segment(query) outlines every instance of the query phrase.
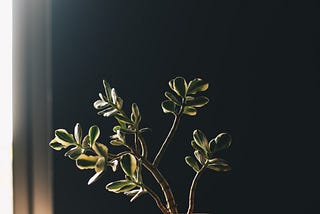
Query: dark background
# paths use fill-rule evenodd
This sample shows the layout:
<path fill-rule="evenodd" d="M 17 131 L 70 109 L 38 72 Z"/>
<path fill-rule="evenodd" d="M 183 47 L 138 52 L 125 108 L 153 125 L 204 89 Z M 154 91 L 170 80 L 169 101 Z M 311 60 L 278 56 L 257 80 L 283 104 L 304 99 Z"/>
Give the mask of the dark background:
<path fill-rule="evenodd" d="M 207 170 L 199 183 L 196 195 L 196 211 L 224 214 L 243 213 L 315 213 L 319 205 L 319 190 L 316 177 L 318 153 L 316 147 L 318 143 L 320 83 L 319 66 L 319 3 L 302 1 L 299 5 L 289 1 L 202 1 L 149 1 L 53 0 L 53 129 L 64 128 L 72 132 L 75 123 L 80 122 L 85 131 L 93 124 L 99 125 L 102 131 L 101 141 L 106 143 L 115 123 L 113 119 L 98 116 L 92 105 L 102 90 L 102 79 L 108 80 L 117 90 L 125 102 L 125 109 L 129 109 L 132 102 L 138 103 L 143 117 L 143 125 L 152 128 L 153 132 L 144 135 L 149 142 L 150 158 L 154 156 L 171 125 L 172 116 L 163 114 L 160 107 L 164 91 L 169 89 L 167 82 L 179 74 L 189 80 L 199 76 L 211 83 L 206 95 L 212 100 L 207 106 L 199 110 L 197 118 L 185 116 L 174 141 L 160 164 L 161 170 L 171 185 L 181 212 L 185 212 L 187 208 L 188 189 L 194 173 L 184 162 L 184 156 L 193 153 L 190 144 L 193 129 L 202 129 L 210 139 L 220 132 L 229 132 L 233 137 L 233 146 L 220 156 L 230 161 L 234 169 L 229 173 L 220 174 Z M 63 158 L 63 152 L 54 152 L 54 206 L 56 214 L 79 213 L 99 214 L 104 213 L 159 213 L 155 204 L 147 194 L 131 204 L 127 196 L 107 192 L 104 186 L 115 178 L 111 172 L 91 186 L 85 185 L 93 172 L 77 170 L 73 161 Z M 156 191 L 159 186 L 153 184 Z"/>

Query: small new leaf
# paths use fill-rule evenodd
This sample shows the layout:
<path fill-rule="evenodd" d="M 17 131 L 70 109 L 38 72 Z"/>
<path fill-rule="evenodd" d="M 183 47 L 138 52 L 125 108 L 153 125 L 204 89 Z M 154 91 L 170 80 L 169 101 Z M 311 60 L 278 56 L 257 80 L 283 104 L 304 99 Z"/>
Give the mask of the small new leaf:
<path fill-rule="evenodd" d="M 81 127 L 79 123 L 77 123 L 74 128 L 74 136 L 77 143 L 77 144 L 81 144 L 82 136 L 82 131 Z"/>
<path fill-rule="evenodd" d="M 196 172 L 198 172 L 200 170 L 199 166 L 197 162 L 194 158 L 190 156 L 186 156 L 185 158 L 185 162 Z"/>

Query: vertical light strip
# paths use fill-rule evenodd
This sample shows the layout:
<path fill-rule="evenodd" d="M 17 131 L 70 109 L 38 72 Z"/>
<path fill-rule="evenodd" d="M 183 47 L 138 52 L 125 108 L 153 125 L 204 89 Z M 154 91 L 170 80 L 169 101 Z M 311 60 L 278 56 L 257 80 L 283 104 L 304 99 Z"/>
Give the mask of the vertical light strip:
<path fill-rule="evenodd" d="M 0 213 L 13 214 L 13 190 L 12 167 L 12 0 L 0 0 L 0 70 L 0 126 L 1 130 L 0 151 L 1 154 L 0 157 Z"/>

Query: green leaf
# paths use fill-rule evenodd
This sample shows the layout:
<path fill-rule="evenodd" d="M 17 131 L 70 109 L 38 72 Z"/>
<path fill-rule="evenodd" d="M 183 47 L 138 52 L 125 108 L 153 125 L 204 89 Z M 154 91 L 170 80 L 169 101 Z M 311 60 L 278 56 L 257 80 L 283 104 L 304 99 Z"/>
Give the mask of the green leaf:
<path fill-rule="evenodd" d="M 120 180 L 118 181 L 112 182 L 106 185 L 106 189 L 109 191 L 117 193 L 126 192 L 131 190 L 135 188 L 136 186 L 137 185 L 133 182 L 129 180 Z"/>
<path fill-rule="evenodd" d="M 207 159 L 205 153 L 203 153 L 203 152 L 199 150 L 195 150 L 194 153 L 195 156 L 198 161 L 203 165 L 204 165 Z"/>
<path fill-rule="evenodd" d="M 203 154 L 205 154 L 206 153 L 204 149 L 197 144 L 193 139 L 191 142 L 191 145 L 194 149 L 199 151 Z"/>
<path fill-rule="evenodd" d="M 117 122 L 127 124 L 134 125 L 134 122 L 132 121 L 127 117 L 120 114 L 116 114 L 118 115 L 115 115 L 115 118 L 119 121 Z"/>
<path fill-rule="evenodd" d="M 56 137 L 55 139 L 51 140 L 51 143 L 50 141 L 49 146 L 55 150 L 59 150 L 64 149 L 74 144 L 67 143 L 60 141 L 63 143 L 58 142 Z"/>
<path fill-rule="evenodd" d="M 106 162 L 106 161 L 105 157 L 99 157 L 99 158 L 96 163 L 95 166 L 95 170 L 96 172 L 100 172 L 105 170 Z"/>
<path fill-rule="evenodd" d="M 78 144 L 81 144 L 82 136 L 82 131 L 81 127 L 79 123 L 78 122 L 75 126 L 74 131 L 74 135 L 75 139 Z"/>
<path fill-rule="evenodd" d="M 122 109 L 123 105 L 123 99 L 121 97 L 117 97 L 117 101 L 116 104 L 117 102 L 116 106 L 117 104 L 117 109 Z"/>
<path fill-rule="evenodd" d="M 136 132 L 137 131 L 126 128 L 120 128 L 120 132 L 122 133 L 129 134 L 135 134 Z"/>
<path fill-rule="evenodd" d="M 228 164 L 226 160 L 218 158 L 216 158 L 209 160 L 209 163 L 207 167 L 208 168 L 218 172 L 226 172 L 231 170 L 231 166 Z"/>
<path fill-rule="evenodd" d="M 175 89 L 173 89 L 180 97 L 184 98 L 186 95 L 187 89 L 187 85 L 186 80 L 182 77 L 176 77 L 173 82 L 173 88 Z"/>
<path fill-rule="evenodd" d="M 69 150 L 69 151 L 65 153 L 65 156 L 69 157 L 70 159 L 75 160 L 82 154 L 83 154 L 85 150 L 80 147 L 75 147 Z"/>
<path fill-rule="evenodd" d="M 185 106 L 183 110 L 183 113 L 190 116 L 194 116 L 198 113 L 197 112 L 196 108 L 189 106 Z"/>
<path fill-rule="evenodd" d="M 93 145 L 96 141 L 98 138 L 100 134 L 100 130 L 99 130 L 98 126 L 94 125 L 95 126 L 91 126 L 89 130 L 89 136 L 90 144 Z"/>
<path fill-rule="evenodd" d="M 230 147 L 232 140 L 231 135 L 230 135 L 226 133 L 221 133 L 214 139 L 210 141 L 210 148 L 213 153 L 226 149 L 229 147 Z"/>
<path fill-rule="evenodd" d="M 164 113 L 171 113 L 176 114 L 176 106 L 173 102 L 169 100 L 166 100 L 162 102 L 161 105 L 162 109 Z"/>
<path fill-rule="evenodd" d="M 101 115 L 105 117 L 109 117 L 114 116 L 117 112 L 118 114 L 118 110 L 112 107 L 108 108 L 98 112 L 98 115 Z"/>
<path fill-rule="evenodd" d="M 55 133 L 56 141 L 57 141 L 62 144 L 66 145 L 67 144 L 75 144 L 76 142 L 72 134 L 70 134 L 64 129 L 59 129 L 55 131 Z"/>
<path fill-rule="evenodd" d="M 86 135 L 82 141 L 82 148 L 86 149 L 91 148 L 90 140 L 89 139 L 89 135 Z"/>
<path fill-rule="evenodd" d="M 181 106 L 183 104 L 171 93 L 166 91 L 165 94 L 165 95 L 169 100 L 173 102 L 177 105 Z"/>
<path fill-rule="evenodd" d="M 90 185 L 98 180 L 101 176 L 104 171 L 98 171 L 100 172 L 96 172 L 94 176 L 89 179 L 88 184 L 89 185 Z"/>
<path fill-rule="evenodd" d="M 132 111 L 134 118 L 135 123 L 138 124 L 140 123 L 141 119 L 140 111 L 138 105 L 135 103 L 133 103 L 132 106 Z"/>
<path fill-rule="evenodd" d="M 190 156 L 186 156 L 185 158 L 185 162 L 195 171 L 198 172 L 200 169 L 198 164 L 194 158 Z"/>
<path fill-rule="evenodd" d="M 195 78 L 195 79 L 189 82 L 188 87 L 187 94 L 196 94 L 198 92 L 202 91 L 206 91 L 208 89 L 209 85 L 208 83 L 207 83 L 203 80 L 199 78 Z"/>
<path fill-rule="evenodd" d="M 83 170 L 84 169 L 95 169 L 95 166 L 97 161 L 99 157 L 97 156 L 93 156 L 89 155 L 81 154 L 76 161 L 76 164 L 78 168 Z"/>
<path fill-rule="evenodd" d="M 108 150 L 107 146 L 104 145 L 104 144 L 96 142 L 96 143 L 93 144 L 92 147 L 95 152 L 100 156 L 106 157 L 107 159 L 108 155 Z"/>
<path fill-rule="evenodd" d="M 202 148 L 205 152 L 209 152 L 210 150 L 209 151 L 209 146 L 208 141 L 204 133 L 200 130 L 196 130 L 193 132 L 193 136 L 194 140 L 198 146 Z"/>
<path fill-rule="evenodd" d="M 137 161 L 135 157 L 131 154 L 126 154 L 121 157 L 120 164 L 121 167 L 125 173 L 125 174 L 131 178 L 135 177 L 134 176 L 134 174 L 137 168 Z"/>
<path fill-rule="evenodd" d="M 198 96 L 200 97 L 196 97 L 191 100 L 187 100 L 186 102 L 186 106 L 201 107 L 205 105 L 209 102 L 209 99 L 207 97 L 203 96 Z"/>

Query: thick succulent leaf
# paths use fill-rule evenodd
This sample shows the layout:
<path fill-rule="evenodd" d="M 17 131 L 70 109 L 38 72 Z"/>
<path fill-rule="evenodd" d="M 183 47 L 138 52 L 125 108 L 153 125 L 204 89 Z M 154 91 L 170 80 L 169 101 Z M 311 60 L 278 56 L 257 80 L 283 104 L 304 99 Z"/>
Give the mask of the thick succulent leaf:
<path fill-rule="evenodd" d="M 184 98 L 186 95 L 187 89 L 187 85 L 186 80 L 182 77 L 176 77 L 173 82 L 173 86 L 174 90 L 179 96 Z"/>
<path fill-rule="evenodd" d="M 206 157 L 205 153 L 201 152 L 200 150 L 196 150 L 195 152 L 194 150 L 194 154 L 197 160 L 203 165 L 204 165 L 206 161 Z"/>
<path fill-rule="evenodd" d="M 173 91 L 174 89 L 174 82 L 173 84 L 174 80 L 173 78 L 172 80 L 170 80 L 168 84 L 169 84 L 169 86 Z"/>
<path fill-rule="evenodd" d="M 131 154 L 126 154 L 124 155 L 123 155 L 120 161 L 120 165 L 123 170 L 128 177 L 133 178 L 136 170 L 137 168 L 137 163 L 138 165 L 136 158 Z"/>
<path fill-rule="evenodd" d="M 218 158 L 214 158 L 214 159 L 209 160 L 209 164 L 208 164 L 207 168 L 211 169 L 215 171 L 222 172 L 226 172 L 231 170 L 231 166 L 228 164 L 226 160 Z"/>
<path fill-rule="evenodd" d="M 70 134 L 64 129 L 59 129 L 55 131 L 55 137 L 56 141 L 57 141 L 62 144 L 75 144 L 76 142 L 72 134 Z"/>
<path fill-rule="evenodd" d="M 210 150 L 209 151 L 209 146 L 208 141 L 204 133 L 200 130 L 195 130 L 193 133 L 193 138 L 197 145 L 201 147 L 204 151 L 209 152 Z"/>
<path fill-rule="evenodd" d="M 127 117 L 120 114 L 116 114 L 118 115 L 115 115 L 115 117 L 118 121 L 120 124 L 128 124 L 132 125 L 135 123 L 132 121 Z"/>
<path fill-rule="evenodd" d="M 89 130 L 89 136 L 90 144 L 93 145 L 96 141 L 100 135 L 100 131 L 98 127 L 99 126 L 93 125 L 95 126 L 91 126 Z"/>
<path fill-rule="evenodd" d="M 182 105 L 181 101 L 177 100 L 179 99 L 177 98 L 171 93 L 166 91 L 165 94 L 165 95 L 169 100 L 173 102 L 177 105 L 181 106 Z"/>
<path fill-rule="evenodd" d="M 107 159 L 108 155 L 108 150 L 107 146 L 104 145 L 104 144 L 96 142 L 96 143 L 93 144 L 92 147 L 95 152 L 100 156 L 106 157 Z"/>
<path fill-rule="evenodd" d="M 67 143 L 62 141 L 58 142 L 56 138 L 52 140 L 51 141 L 49 144 L 49 146 L 55 150 L 59 150 L 64 149 L 74 144 Z"/>
<path fill-rule="evenodd" d="M 76 161 L 76 164 L 78 168 L 83 170 L 84 169 L 95 169 L 95 166 L 97 161 L 99 157 L 97 156 L 93 156 L 89 155 L 81 154 Z"/>
<path fill-rule="evenodd" d="M 112 168 L 113 173 L 114 172 L 117 170 L 119 162 L 117 159 L 115 159 L 111 161 L 107 164 Z"/>
<path fill-rule="evenodd" d="M 115 140 L 111 140 L 110 143 L 111 145 L 116 146 L 123 146 L 125 143 L 123 141 L 116 139 Z"/>
<path fill-rule="evenodd" d="M 200 97 L 195 97 L 195 98 L 191 100 L 187 100 L 186 102 L 186 106 L 202 107 L 202 106 L 206 105 L 209 101 L 209 99 L 207 97 L 203 96 L 198 96 Z"/>
<path fill-rule="evenodd" d="M 120 180 L 118 181 L 112 182 L 106 185 L 106 189 L 109 191 L 117 193 L 126 192 L 127 192 L 135 188 L 136 186 L 137 185 L 133 182 L 129 180 Z"/>
<path fill-rule="evenodd" d="M 96 101 L 95 101 L 93 105 L 95 109 L 99 110 L 102 109 L 103 109 L 109 106 L 108 102 L 107 102 L 103 100 L 98 100 Z"/>
<path fill-rule="evenodd" d="M 75 160 L 82 154 L 83 154 L 85 150 L 80 147 L 75 147 L 69 150 L 69 151 L 65 153 L 65 156 L 69 157 L 70 159 Z"/>
<path fill-rule="evenodd" d="M 138 123 L 136 124 L 140 123 L 141 119 L 140 111 L 138 105 L 135 103 L 133 103 L 132 106 L 132 115 L 133 113 L 135 123 Z"/>
<path fill-rule="evenodd" d="M 90 185 L 95 182 L 100 178 L 104 171 L 98 171 L 100 172 L 96 172 L 95 175 L 90 178 L 88 182 L 88 185 Z"/>
<path fill-rule="evenodd" d="M 110 85 L 107 81 L 103 80 L 103 84 L 105 91 L 105 93 L 109 102 L 110 101 L 112 100 L 111 93 L 111 89 Z"/>
<path fill-rule="evenodd" d="M 190 156 L 186 156 L 185 158 L 185 162 L 195 171 L 198 172 L 200 170 L 199 166 L 197 162 L 194 158 Z"/>
<path fill-rule="evenodd" d="M 196 94 L 198 92 L 207 90 L 209 86 L 210 85 L 203 80 L 199 78 L 195 78 L 195 79 L 189 82 L 188 87 L 187 94 Z"/>
<path fill-rule="evenodd" d="M 115 115 L 118 111 L 118 110 L 112 107 L 111 107 L 109 108 L 108 108 L 98 112 L 98 115 L 103 115 L 105 117 L 110 117 Z"/>
<path fill-rule="evenodd" d="M 197 113 L 197 111 L 195 107 L 187 106 L 185 106 L 183 110 L 183 113 L 190 116 L 195 116 Z"/>
<path fill-rule="evenodd" d="M 118 96 L 116 91 L 114 87 L 113 89 L 112 87 L 111 92 L 112 103 L 116 105 L 117 104 L 117 100 Z"/>
<path fill-rule="evenodd" d="M 103 157 L 99 157 L 99 158 L 96 163 L 95 167 L 95 171 L 98 172 L 104 171 L 105 169 L 106 163 L 106 159 Z"/>
<path fill-rule="evenodd" d="M 74 128 L 74 137 L 77 143 L 80 144 L 81 144 L 82 136 L 82 131 L 81 127 L 79 123 L 77 123 Z"/>
<path fill-rule="evenodd" d="M 117 102 L 116 106 L 117 104 L 117 109 L 122 109 L 123 105 L 123 99 L 121 97 L 117 97 L 117 101 L 116 104 Z"/>
<path fill-rule="evenodd" d="M 191 142 L 191 145 L 194 149 L 199 151 L 203 154 L 207 153 L 206 152 L 203 148 L 198 145 L 193 139 Z"/>
<path fill-rule="evenodd" d="M 226 133 L 220 133 L 215 139 L 210 141 L 210 148 L 213 153 L 226 149 L 229 147 L 230 147 L 232 140 L 231 135 L 230 135 Z"/>
<path fill-rule="evenodd" d="M 176 104 L 169 100 L 166 100 L 162 102 L 161 105 L 162 109 L 164 113 L 171 113 L 175 114 L 176 110 Z"/>
<path fill-rule="evenodd" d="M 91 148 L 90 140 L 89 139 L 89 135 L 87 135 L 83 138 L 82 143 L 82 148 L 86 149 Z"/>

